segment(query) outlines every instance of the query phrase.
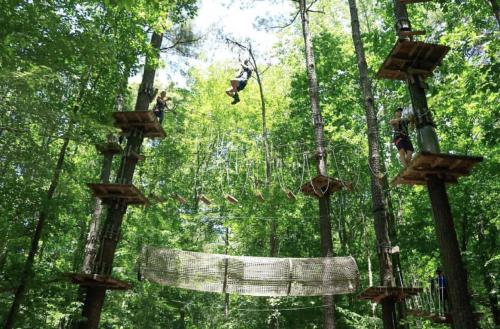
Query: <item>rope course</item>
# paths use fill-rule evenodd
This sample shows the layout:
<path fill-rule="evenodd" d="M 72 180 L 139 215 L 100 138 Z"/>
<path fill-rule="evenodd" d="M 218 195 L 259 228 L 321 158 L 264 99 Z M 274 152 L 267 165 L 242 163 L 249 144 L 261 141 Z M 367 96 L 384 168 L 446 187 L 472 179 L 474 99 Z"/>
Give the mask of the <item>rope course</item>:
<path fill-rule="evenodd" d="M 140 272 L 144 278 L 165 285 L 200 291 L 257 296 L 312 296 L 346 294 L 355 292 L 358 288 L 359 274 L 356 262 L 353 257 L 289 258 L 233 256 L 174 250 L 165 248 L 148 246 L 142 249 L 140 264 Z"/>

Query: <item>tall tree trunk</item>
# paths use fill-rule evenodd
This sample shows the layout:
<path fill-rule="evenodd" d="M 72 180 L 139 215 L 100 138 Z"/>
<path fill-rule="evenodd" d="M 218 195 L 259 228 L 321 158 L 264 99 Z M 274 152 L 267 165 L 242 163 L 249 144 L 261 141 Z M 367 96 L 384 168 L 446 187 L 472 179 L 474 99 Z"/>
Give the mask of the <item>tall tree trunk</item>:
<path fill-rule="evenodd" d="M 33 270 L 34 259 L 37 253 L 43 229 L 50 210 L 50 205 L 57 187 L 64 163 L 66 153 L 69 143 L 69 138 L 67 137 L 63 139 L 63 144 L 59 152 L 58 158 L 49 187 L 46 194 L 45 200 L 43 200 L 43 207 L 39 214 L 34 234 L 32 238 L 30 250 L 19 280 L 19 285 L 16 290 L 14 298 L 9 312 L 6 318 L 4 329 L 12 329 L 14 326 L 20 306 L 28 288 L 29 280 L 33 275 L 32 268 Z M 74 123 L 70 121 L 67 134 L 69 135 L 73 128 Z"/>
<path fill-rule="evenodd" d="M 383 286 L 394 286 L 395 282 L 393 274 L 393 268 L 390 254 L 391 242 L 389 238 L 389 230 L 388 226 L 389 222 L 388 213 L 385 205 L 383 187 L 382 182 L 381 159 L 379 147 L 379 139 L 378 124 L 374 104 L 371 82 L 368 76 L 368 71 L 359 24 L 358 13 L 355 0 L 349 0 L 349 5 L 351 18 L 352 36 L 355 48 L 360 79 L 360 86 L 363 98 L 368 129 L 369 163 L 371 171 L 371 189 L 374 223 L 377 242 L 377 250 L 380 268 L 380 284 Z M 384 299 L 381 304 L 382 306 L 383 324 L 385 329 L 396 329 L 395 301 L 391 299 Z"/>
<path fill-rule="evenodd" d="M 492 11 L 496 19 L 498 27 L 500 28 L 500 10 L 499 6 L 497 2 L 499 0 L 488 0 L 488 1 L 491 6 Z"/>
<path fill-rule="evenodd" d="M 445 273 L 448 277 L 448 295 L 450 299 L 454 329 L 476 329 L 477 325 L 470 299 L 467 272 L 463 263 L 449 201 L 444 181 L 435 175 L 429 175 L 427 184 L 435 225 L 435 230 L 440 250 L 441 262 Z M 424 80 L 421 76 L 414 74 L 408 74 L 407 83 L 416 120 L 418 143 L 421 150 L 433 153 L 440 153 L 439 142 L 433 121 L 432 112 L 428 107 Z M 405 4 L 396 0 L 394 4 L 395 15 L 398 22 L 404 21 L 409 22 Z"/>
<path fill-rule="evenodd" d="M 82 272 L 88 274 L 92 273 L 92 271 L 98 247 L 99 236 L 100 236 L 101 221 L 103 209 L 103 205 L 100 199 L 96 197 L 93 198 L 94 208 L 86 241 L 84 258 L 82 268 Z M 103 160 L 100 178 L 100 183 L 109 183 L 109 180 L 111 172 L 113 153 L 107 152 L 103 152 Z"/>
<path fill-rule="evenodd" d="M 112 272 L 113 262 L 117 245 L 120 238 L 121 228 L 122 221 L 127 209 L 127 204 L 120 200 L 113 200 L 109 202 L 107 215 L 101 235 L 102 237 L 95 266 L 93 273 L 109 276 Z M 156 69 L 154 64 L 159 58 L 163 34 L 154 32 L 151 38 L 151 45 L 155 53 L 153 58 L 147 57 L 142 80 L 136 102 L 135 111 L 147 111 L 150 103 L 153 99 L 155 93 L 153 89 L 154 80 Z M 106 290 L 104 288 L 92 287 L 88 287 L 82 312 L 83 320 L 77 326 L 81 329 L 95 329 L 98 327 L 101 313 L 104 302 Z M 127 184 L 131 184 L 138 158 L 122 156 L 121 162 L 116 180 L 116 183 Z M 142 131 L 135 131 L 128 136 L 126 148 L 123 154 L 130 154 L 133 152 L 140 154 L 140 148 L 144 139 Z"/>
<path fill-rule="evenodd" d="M 306 63 L 312 114 L 316 147 L 317 169 L 317 173 L 321 175 L 327 176 L 327 154 L 324 145 L 324 126 L 319 103 L 319 99 L 318 82 L 315 67 L 315 62 L 312 38 L 309 26 L 309 16 L 308 7 L 305 0 L 300 0 L 299 2 L 303 36 L 304 40 Z M 319 198 L 319 212 L 321 251 L 322 257 L 333 257 L 333 251 L 330 212 L 330 195 L 327 194 Z M 336 327 L 334 310 L 335 312 L 334 297 L 330 295 L 322 296 L 323 308 L 323 329 L 332 329 Z"/>

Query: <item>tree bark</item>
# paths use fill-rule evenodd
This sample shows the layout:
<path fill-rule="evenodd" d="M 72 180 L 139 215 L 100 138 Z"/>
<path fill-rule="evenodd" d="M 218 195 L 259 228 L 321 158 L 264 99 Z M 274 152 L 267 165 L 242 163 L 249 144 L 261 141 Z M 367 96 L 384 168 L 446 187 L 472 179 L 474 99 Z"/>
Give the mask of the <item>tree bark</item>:
<path fill-rule="evenodd" d="M 497 2 L 497 0 L 488 0 L 491 6 L 491 8 L 497 22 L 498 27 L 500 28 L 500 10 L 499 6 Z"/>
<path fill-rule="evenodd" d="M 371 185 L 372 207 L 377 244 L 377 250 L 380 268 L 380 284 L 383 286 L 394 286 L 395 282 L 393 274 L 393 269 L 391 257 L 389 252 L 391 247 L 391 241 L 389 237 L 389 223 L 388 212 L 385 204 L 383 186 L 382 181 L 381 158 L 379 146 L 379 139 L 378 124 L 374 104 L 371 82 L 368 76 L 368 70 L 360 30 L 358 14 L 357 8 L 355 0 L 349 0 L 349 5 L 351 18 L 352 36 L 356 54 L 360 80 L 360 87 L 362 94 L 368 129 L 369 163 L 371 175 Z M 395 301 L 391 299 L 386 299 L 381 302 L 382 308 L 382 316 L 383 324 L 385 329 L 396 329 Z"/>
<path fill-rule="evenodd" d="M 310 97 L 316 149 L 317 167 L 317 173 L 320 175 L 328 176 L 327 167 L 327 156 L 324 145 L 324 126 L 319 103 L 319 95 L 317 75 L 316 73 L 314 52 L 312 38 L 309 25 L 309 16 L 308 7 L 305 0 L 300 0 L 299 2 L 303 36 L 305 49 L 305 53 L 309 91 L 309 97 Z M 321 253 L 323 257 L 333 257 L 333 250 L 330 212 L 330 195 L 327 194 L 319 198 L 319 215 L 320 233 Z M 335 310 L 334 297 L 330 295 L 322 296 L 323 308 L 323 329 L 332 329 L 336 327 L 335 320 Z"/>
<path fill-rule="evenodd" d="M 94 208 L 86 241 L 84 259 L 82 267 L 83 273 L 90 274 L 92 271 L 98 247 L 98 243 L 100 234 L 101 222 L 103 209 L 103 205 L 100 199 L 96 197 L 93 197 Z M 103 155 L 103 160 L 100 178 L 100 183 L 109 183 L 109 180 L 111 172 L 113 153 L 105 152 Z"/>
<path fill-rule="evenodd" d="M 109 202 L 108 211 L 101 235 L 102 236 L 96 261 L 96 266 L 94 266 L 93 273 L 107 276 L 111 275 L 115 251 L 120 237 L 122 220 L 127 209 L 127 204 L 120 200 L 113 200 Z M 156 69 L 153 63 L 159 58 L 163 34 L 154 32 L 151 38 L 151 45 L 155 52 L 155 58 L 147 58 L 146 61 L 142 80 L 135 107 L 135 111 L 147 111 L 150 103 L 153 99 L 155 93 L 153 87 Z M 105 297 L 105 289 L 93 287 L 88 287 L 82 314 L 83 319 L 78 325 L 78 329 L 97 329 L 100 320 L 100 316 Z M 127 184 L 131 184 L 137 162 L 137 157 L 122 156 L 118 174 L 116 179 L 116 183 Z M 133 153 L 140 154 L 140 148 L 144 138 L 142 130 L 134 130 L 127 138 L 127 144 L 124 153 L 125 155 Z"/>
<path fill-rule="evenodd" d="M 63 139 L 63 144 L 60 149 L 57 162 L 54 171 L 43 205 L 43 209 L 40 211 L 34 234 L 32 238 L 30 250 L 19 280 L 19 285 L 16 289 L 14 299 L 5 321 L 4 329 L 12 329 L 14 326 L 20 306 L 23 300 L 28 287 L 29 281 L 33 274 L 32 271 L 35 257 L 38 251 L 40 241 L 43 229 L 50 210 L 50 203 L 52 200 L 59 181 L 59 178 L 63 168 L 66 153 L 69 143 L 69 137 Z M 70 122 L 68 130 L 68 134 L 71 133 L 74 123 Z"/>
<path fill-rule="evenodd" d="M 455 233 L 455 229 L 450 206 L 444 182 L 434 175 L 430 175 L 428 182 L 428 191 L 432 206 L 436 234 L 440 249 L 441 261 L 445 274 L 449 279 L 448 294 L 450 298 L 454 328 L 459 329 L 473 329 L 477 328 L 477 324 L 474 318 L 472 306 L 471 306 L 466 272 L 461 257 L 457 238 L 455 234 L 451 234 L 451 232 Z"/>

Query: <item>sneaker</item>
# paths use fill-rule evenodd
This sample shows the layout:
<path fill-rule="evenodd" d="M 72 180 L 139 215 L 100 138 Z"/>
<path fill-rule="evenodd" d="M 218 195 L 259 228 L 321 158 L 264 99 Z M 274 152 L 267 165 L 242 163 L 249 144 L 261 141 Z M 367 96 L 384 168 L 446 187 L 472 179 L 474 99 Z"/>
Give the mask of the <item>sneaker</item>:
<path fill-rule="evenodd" d="M 230 103 L 233 105 L 239 103 L 240 101 L 239 95 L 236 93 L 233 98 L 235 99 Z"/>

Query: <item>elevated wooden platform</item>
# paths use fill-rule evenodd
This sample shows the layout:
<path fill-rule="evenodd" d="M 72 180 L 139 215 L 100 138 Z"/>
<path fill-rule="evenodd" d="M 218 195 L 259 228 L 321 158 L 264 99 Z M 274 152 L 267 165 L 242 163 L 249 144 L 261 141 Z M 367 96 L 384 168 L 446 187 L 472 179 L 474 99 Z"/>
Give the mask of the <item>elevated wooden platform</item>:
<path fill-rule="evenodd" d="M 446 46 L 414 41 L 407 41 L 403 40 L 397 42 L 384 62 L 377 73 L 376 77 L 380 79 L 403 80 L 407 79 L 408 74 L 414 74 L 419 75 L 425 78 L 431 75 L 434 70 L 440 63 L 450 48 Z"/>
<path fill-rule="evenodd" d="M 422 288 L 410 287 L 407 288 L 403 287 L 392 287 L 374 286 L 368 288 L 363 291 L 358 295 L 358 299 L 363 300 L 370 301 L 378 303 L 384 299 L 388 298 L 392 298 L 396 301 L 401 301 L 408 297 L 415 296 L 422 292 L 423 290 Z"/>
<path fill-rule="evenodd" d="M 438 154 L 427 152 L 421 152 L 416 155 L 408 167 L 404 169 L 392 180 L 391 185 L 396 186 L 401 184 L 410 185 L 426 185 L 428 175 L 434 174 L 437 175 L 447 183 L 457 183 L 458 177 L 470 175 L 472 168 L 484 159 L 481 157 L 468 156 L 448 154 Z"/>
<path fill-rule="evenodd" d="M 324 196 L 328 194 L 331 194 L 340 190 L 345 186 L 345 183 L 337 179 L 328 176 L 318 175 L 308 182 L 301 186 L 301 192 L 308 196 L 319 198 Z"/>
<path fill-rule="evenodd" d="M 102 154 L 117 154 L 122 152 L 123 150 L 119 143 L 115 142 L 108 142 L 104 143 L 96 145 L 96 149 Z"/>
<path fill-rule="evenodd" d="M 109 200 L 124 199 L 127 204 L 138 205 L 144 205 L 148 203 L 147 198 L 133 185 L 126 184 L 102 183 L 91 183 L 87 185 L 92 191 L 95 196 L 99 198 L 104 202 L 108 202 Z"/>
<path fill-rule="evenodd" d="M 399 0 L 401 3 L 406 4 L 412 4 L 426 2 L 433 1 L 431 0 Z"/>
<path fill-rule="evenodd" d="M 131 285 L 126 282 L 114 279 L 110 277 L 95 274 L 73 273 L 68 273 L 64 275 L 74 284 L 77 284 L 82 286 L 91 287 L 100 287 L 105 288 L 111 290 L 127 290 L 131 289 Z"/>
<path fill-rule="evenodd" d="M 155 116 L 151 111 L 130 111 L 126 112 L 115 112 L 112 114 L 114 119 L 114 125 L 122 130 L 122 133 L 126 135 L 130 133 L 131 130 L 135 128 L 142 129 L 144 132 L 144 137 L 153 138 L 165 138 L 166 134 L 161 125 Z"/>

